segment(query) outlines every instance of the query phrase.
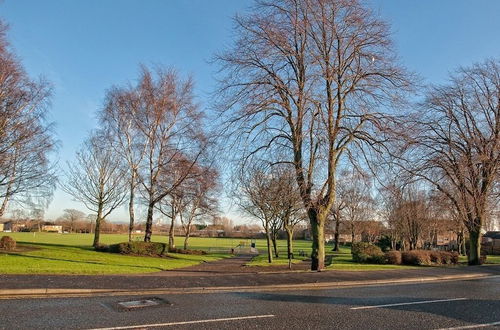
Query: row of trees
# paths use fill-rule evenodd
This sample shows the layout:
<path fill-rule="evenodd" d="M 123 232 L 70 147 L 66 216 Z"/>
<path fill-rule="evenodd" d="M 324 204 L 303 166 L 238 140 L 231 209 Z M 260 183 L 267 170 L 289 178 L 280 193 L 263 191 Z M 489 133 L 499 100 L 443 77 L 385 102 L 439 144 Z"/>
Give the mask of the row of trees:
<path fill-rule="evenodd" d="M 479 264 L 481 232 L 488 207 L 498 202 L 498 182 L 500 162 L 500 61 L 492 60 L 459 70 L 445 85 L 422 88 L 415 83 L 417 79 L 400 64 L 391 42 L 389 26 L 359 0 L 257 0 L 250 14 L 236 17 L 235 21 L 237 37 L 234 45 L 217 57 L 223 72 L 219 93 L 221 114 L 225 119 L 228 135 L 239 148 L 238 157 L 244 165 L 265 162 L 270 165 L 286 166 L 294 175 L 303 209 L 308 216 L 313 236 L 311 269 L 318 270 L 324 269 L 324 228 L 329 216 L 341 207 L 337 180 L 343 176 L 338 169 L 349 167 L 387 174 L 383 181 L 399 176 L 409 183 L 417 179 L 436 190 L 450 203 L 453 212 L 468 230 L 471 244 L 469 264 Z M 416 87 L 426 92 L 421 103 L 409 102 Z"/>
<path fill-rule="evenodd" d="M 99 113 L 100 127 L 91 133 L 76 155 L 76 159 L 68 164 L 61 187 L 96 215 L 94 245 L 99 244 L 99 229 L 102 221 L 113 211 L 128 200 L 130 220 L 129 234 L 132 230 L 135 222 L 134 205 L 141 204 L 147 208 L 145 240 L 150 241 L 153 229 L 153 212 L 158 211 L 171 218 L 172 226 L 178 218 L 188 232 L 197 217 L 213 215 L 217 207 L 215 193 L 218 189 L 218 173 L 213 164 L 209 151 L 211 140 L 203 130 L 203 114 L 194 102 L 192 79 L 181 79 L 175 71 L 158 68 L 151 70 L 142 66 L 137 84 L 111 88 L 106 94 L 104 107 Z M 49 201 L 56 184 L 56 171 L 50 160 L 50 153 L 56 150 L 57 143 L 53 136 L 52 124 L 45 119 L 51 93 L 50 85 L 42 79 L 32 80 L 24 71 L 20 63 L 10 49 L 5 36 L 6 26 L 0 22 L 0 218 L 5 212 L 10 201 L 25 204 L 32 208 L 42 209 Z M 172 230 L 169 247 L 174 247 Z M 185 247 L 189 236 L 187 231 Z M 136 191 L 139 195 L 136 201 Z"/>
<path fill-rule="evenodd" d="M 329 217 L 361 217 L 351 206 L 370 212 L 370 201 L 362 197 L 365 184 L 348 188 L 341 182 L 361 173 L 373 173 L 385 187 L 396 179 L 401 180 L 392 190 L 394 212 L 404 215 L 404 209 L 451 215 L 467 229 L 471 244 L 469 264 L 479 264 L 481 231 L 488 213 L 498 202 L 500 162 L 500 61 L 492 59 L 457 71 L 446 84 L 435 86 L 419 86 L 418 79 L 401 65 L 392 44 L 389 26 L 359 0 L 257 0 L 250 13 L 235 18 L 236 38 L 233 45 L 216 56 L 221 75 L 216 108 L 221 119 L 222 145 L 233 146 L 240 186 L 236 190 L 244 210 L 262 219 L 271 243 L 273 227 L 273 218 L 283 220 L 288 213 L 307 215 L 313 235 L 311 269 L 324 269 L 324 229 Z M 105 106 L 99 114 L 100 126 L 84 144 L 75 162 L 69 165 L 63 188 L 97 214 L 96 228 L 111 211 L 128 200 L 131 229 L 135 221 L 134 206 L 140 204 L 147 209 L 145 241 L 151 240 L 154 211 L 162 212 L 174 223 L 179 217 L 185 223 L 214 209 L 217 184 L 210 134 L 204 131 L 203 113 L 193 100 L 193 81 L 180 78 L 174 70 L 142 68 L 136 84 L 110 88 L 106 95 Z M 43 196 L 54 187 L 54 175 L 47 158 L 55 145 L 44 115 L 50 89 L 41 81 L 35 82 L 28 78 L 8 48 L 2 31 L 0 38 L 1 69 L 0 82 L 0 193 L 2 206 L 15 196 L 19 200 Z M 255 190 L 274 191 L 282 176 L 294 182 L 293 194 L 277 191 L 263 203 L 254 200 Z M 425 195 L 444 200 L 446 211 L 429 210 L 430 206 L 415 189 L 403 190 L 417 183 L 425 187 Z M 409 102 L 419 96 L 414 93 L 416 89 L 424 91 L 420 102 Z M 273 195 L 289 199 L 281 207 Z M 100 240 L 96 229 L 95 246 Z M 175 247 L 171 233 L 170 248 Z"/>
<path fill-rule="evenodd" d="M 134 207 L 138 203 L 147 209 L 145 236 L 146 243 L 152 239 L 154 212 L 160 212 L 171 220 L 169 239 L 169 249 L 174 249 L 174 225 L 179 219 L 186 232 L 184 248 L 188 246 L 189 232 L 195 219 L 204 216 L 213 216 L 217 208 L 217 201 L 215 194 L 218 188 L 218 173 L 209 157 L 210 139 L 203 130 L 202 114 L 193 100 L 193 84 L 190 79 L 182 80 L 175 71 L 157 68 L 153 71 L 142 66 L 140 76 L 136 85 L 111 88 L 106 95 L 105 107 L 99 113 L 101 128 L 93 132 L 77 154 L 76 161 L 68 164 L 67 179 L 62 188 L 97 214 L 94 245 L 99 245 L 99 227 L 101 222 L 115 209 L 127 200 L 129 213 L 129 240 L 135 223 L 135 212 Z M 138 191 L 140 198 L 135 198 Z"/>

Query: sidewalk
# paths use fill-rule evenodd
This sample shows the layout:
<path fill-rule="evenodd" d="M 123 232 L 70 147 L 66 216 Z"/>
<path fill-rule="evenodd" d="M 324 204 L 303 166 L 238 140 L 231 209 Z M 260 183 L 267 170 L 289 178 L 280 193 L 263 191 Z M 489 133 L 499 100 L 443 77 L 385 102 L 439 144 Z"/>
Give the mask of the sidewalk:
<path fill-rule="evenodd" d="M 289 288 L 296 287 L 328 287 L 362 285 L 382 283 L 399 283 L 421 281 L 460 279 L 500 275 L 500 266 L 448 267 L 425 267 L 414 269 L 375 271 L 342 271 L 330 270 L 321 272 L 303 271 L 283 271 L 271 273 L 252 272 L 252 267 L 246 267 L 242 272 L 239 265 L 245 262 L 245 256 L 228 259 L 224 262 L 209 263 L 174 271 L 166 271 L 157 273 L 137 275 L 0 275 L 0 296 L 22 294 L 39 294 L 43 292 L 57 292 L 88 293 L 92 291 L 122 291 L 167 290 L 200 289 L 213 291 L 217 288 L 236 291 L 240 288 L 245 289 L 264 287 L 270 288 L 275 287 Z M 229 264 L 233 266 L 224 267 Z"/>

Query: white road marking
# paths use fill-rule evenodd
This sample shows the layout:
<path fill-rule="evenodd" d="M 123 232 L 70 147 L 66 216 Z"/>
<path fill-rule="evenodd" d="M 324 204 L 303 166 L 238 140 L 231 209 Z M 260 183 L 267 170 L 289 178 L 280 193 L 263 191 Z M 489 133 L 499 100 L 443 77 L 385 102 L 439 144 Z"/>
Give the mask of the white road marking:
<path fill-rule="evenodd" d="M 194 324 L 216 322 L 232 321 L 252 319 L 268 318 L 275 317 L 275 315 L 270 314 L 268 315 L 245 316 L 239 317 L 223 318 L 213 319 L 199 320 L 187 321 L 173 322 L 152 324 L 148 324 L 132 326 L 115 327 L 103 328 L 96 328 L 90 330 L 113 330 L 130 329 L 159 327 L 181 325 Z"/>
<path fill-rule="evenodd" d="M 468 329 L 472 329 L 486 327 L 491 326 L 500 325 L 500 321 L 496 322 L 481 324 L 477 324 L 466 326 L 459 326 L 457 327 L 443 328 L 437 330 L 449 330 Z"/>
<path fill-rule="evenodd" d="M 419 301 L 402 303 L 397 303 L 380 305 L 366 306 L 355 307 L 349 308 L 352 310 L 370 309 L 386 307 L 400 306 L 409 305 L 423 304 L 434 303 L 443 302 L 456 301 L 467 300 L 467 298 L 454 298 L 452 299 L 432 300 L 423 301 Z"/>

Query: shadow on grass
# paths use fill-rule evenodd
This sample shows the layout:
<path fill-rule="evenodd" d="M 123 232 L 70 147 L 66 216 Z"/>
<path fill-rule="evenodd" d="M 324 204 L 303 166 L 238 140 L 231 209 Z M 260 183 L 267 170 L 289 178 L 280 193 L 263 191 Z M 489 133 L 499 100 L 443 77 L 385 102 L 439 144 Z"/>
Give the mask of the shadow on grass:
<path fill-rule="evenodd" d="M 110 266 L 129 267 L 143 269 L 156 269 L 160 271 L 163 271 L 164 269 L 159 267 L 149 266 L 139 266 L 131 265 L 115 264 L 111 264 L 100 262 L 86 261 L 82 261 L 66 259 L 49 257 L 36 256 L 28 255 L 17 253 L 10 253 L 10 255 L 28 258 L 47 260 L 56 261 L 61 261 L 74 263 L 79 264 L 88 264 L 95 265 Z"/>
<path fill-rule="evenodd" d="M 59 247 L 72 248 L 79 249 L 89 251 L 94 251 L 94 249 L 92 246 L 78 245 L 61 244 L 49 243 L 34 242 L 24 241 L 17 241 L 18 244 L 25 246 L 35 246 L 46 247 L 50 247 L 61 248 Z"/>

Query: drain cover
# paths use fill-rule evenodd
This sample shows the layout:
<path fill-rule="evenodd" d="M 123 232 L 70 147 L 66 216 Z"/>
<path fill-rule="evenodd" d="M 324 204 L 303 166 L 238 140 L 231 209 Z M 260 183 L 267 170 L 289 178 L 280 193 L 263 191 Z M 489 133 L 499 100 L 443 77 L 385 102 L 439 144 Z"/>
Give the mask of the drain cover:
<path fill-rule="evenodd" d="M 144 298 L 126 301 L 117 302 L 105 304 L 105 307 L 110 307 L 117 311 L 126 311 L 137 310 L 145 308 L 159 307 L 167 305 L 168 306 L 173 304 L 163 299 L 156 297 L 148 297 Z"/>
<path fill-rule="evenodd" d="M 149 299 L 146 299 L 142 300 L 138 300 L 122 302 L 118 303 L 121 307 L 128 308 L 141 308 L 146 307 L 155 306 L 159 305 L 159 302 Z"/>

